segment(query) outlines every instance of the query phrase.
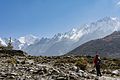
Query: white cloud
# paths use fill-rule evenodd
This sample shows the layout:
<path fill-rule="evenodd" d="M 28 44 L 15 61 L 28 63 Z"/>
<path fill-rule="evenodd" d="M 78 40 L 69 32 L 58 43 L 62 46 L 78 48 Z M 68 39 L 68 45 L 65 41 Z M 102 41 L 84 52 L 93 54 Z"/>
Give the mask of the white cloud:
<path fill-rule="evenodd" d="M 118 1 L 116 5 L 119 6 L 120 6 L 120 1 Z"/>

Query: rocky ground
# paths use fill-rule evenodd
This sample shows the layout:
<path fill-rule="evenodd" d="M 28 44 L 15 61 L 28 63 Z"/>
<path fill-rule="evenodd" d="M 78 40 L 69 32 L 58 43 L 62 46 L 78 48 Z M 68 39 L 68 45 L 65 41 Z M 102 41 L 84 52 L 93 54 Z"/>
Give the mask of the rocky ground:
<path fill-rule="evenodd" d="M 94 67 L 92 63 L 92 61 L 93 57 L 87 56 L 88 57 L 78 56 L 70 56 L 62 57 L 64 56 L 59 57 L 55 56 L 53 57 L 31 56 L 20 56 L 16 55 L 8 56 L 9 55 L 5 56 L 2 55 L 0 58 L 0 80 L 98 80 L 96 79 L 103 80 L 120 80 L 120 69 L 119 64 L 120 66 L 120 60 L 118 59 L 112 59 L 102 58 L 103 64 L 101 71 L 103 76 L 99 77 L 96 76 L 96 72 Z"/>

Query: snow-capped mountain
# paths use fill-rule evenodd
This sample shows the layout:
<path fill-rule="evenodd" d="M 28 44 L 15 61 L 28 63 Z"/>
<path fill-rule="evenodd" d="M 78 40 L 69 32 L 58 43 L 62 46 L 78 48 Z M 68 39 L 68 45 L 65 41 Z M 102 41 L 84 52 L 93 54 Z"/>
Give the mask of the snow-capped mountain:
<path fill-rule="evenodd" d="M 39 39 L 39 38 L 36 37 L 32 35 L 26 35 L 26 36 L 18 38 L 18 39 L 13 40 L 13 42 L 12 43 L 15 49 L 22 49 L 23 50 L 30 45 L 35 43 L 40 40 Z"/>
<path fill-rule="evenodd" d="M 99 20 L 95 22 L 93 22 L 89 24 L 82 25 L 78 28 L 74 28 L 68 32 L 64 33 L 60 33 L 56 34 L 53 38 L 49 39 L 46 39 L 42 38 L 38 43 L 31 45 L 28 47 L 27 47 L 25 51 L 26 51 L 31 54 L 36 55 L 48 55 L 46 56 L 53 55 L 59 55 L 64 54 L 79 46 L 84 43 L 89 41 L 92 40 L 105 37 L 106 36 L 112 33 L 112 32 L 120 30 L 120 21 L 119 19 L 114 17 L 115 18 L 111 17 L 106 17 L 104 18 Z"/>
<path fill-rule="evenodd" d="M 16 39 L 12 40 L 12 43 L 15 49 L 21 49 L 32 55 L 45 55 L 47 56 L 60 55 L 64 54 L 74 49 L 84 43 L 88 42 L 88 41 L 100 38 L 102 38 L 114 32 L 115 31 L 119 31 L 120 29 L 120 20 L 118 18 L 112 17 L 106 17 L 104 18 L 99 20 L 95 22 L 93 22 L 89 24 L 85 24 L 80 26 L 81 27 L 71 29 L 70 31 L 63 33 L 59 33 L 55 35 L 51 38 L 42 38 L 40 39 L 36 37 L 31 35 L 23 37 L 21 37 L 18 39 Z M 6 45 L 5 38 L 3 41 L 2 38 L 0 38 L 0 40 L 2 43 L 2 44 Z"/>
<path fill-rule="evenodd" d="M 0 45 L 7 46 L 6 41 L 4 39 L 0 38 Z"/>
<path fill-rule="evenodd" d="M 36 37 L 32 35 L 26 35 L 26 36 L 18 38 L 19 39 L 12 39 L 12 41 L 11 41 L 14 48 L 14 49 L 21 50 L 25 49 L 27 47 L 32 44 L 37 43 L 35 42 L 39 41 L 39 38 Z M 9 38 L 0 38 L 1 45 L 6 46 L 7 46 L 8 42 L 9 42 Z"/>

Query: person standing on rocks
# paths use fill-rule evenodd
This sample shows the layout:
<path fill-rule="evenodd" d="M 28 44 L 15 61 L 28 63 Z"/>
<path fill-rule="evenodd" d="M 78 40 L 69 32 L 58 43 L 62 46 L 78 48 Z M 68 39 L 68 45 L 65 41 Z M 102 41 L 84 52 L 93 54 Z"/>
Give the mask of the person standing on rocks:
<path fill-rule="evenodd" d="M 102 76 L 100 70 L 101 61 L 99 55 L 97 54 L 94 59 L 94 65 L 96 68 L 97 76 Z"/>

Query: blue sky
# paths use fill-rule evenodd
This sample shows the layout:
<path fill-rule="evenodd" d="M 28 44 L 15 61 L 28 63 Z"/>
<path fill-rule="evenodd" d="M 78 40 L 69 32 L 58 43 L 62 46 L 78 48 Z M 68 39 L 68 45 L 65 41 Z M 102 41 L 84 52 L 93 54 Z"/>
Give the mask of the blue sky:
<path fill-rule="evenodd" d="M 55 35 L 53 34 L 66 32 L 75 27 L 78 27 L 79 25 L 92 22 L 107 16 L 120 17 L 120 0 L 0 0 L 0 36 L 3 37 L 14 37 L 14 38 L 31 34 L 41 37 L 51 37 Z"/>

